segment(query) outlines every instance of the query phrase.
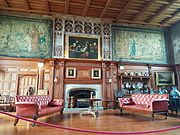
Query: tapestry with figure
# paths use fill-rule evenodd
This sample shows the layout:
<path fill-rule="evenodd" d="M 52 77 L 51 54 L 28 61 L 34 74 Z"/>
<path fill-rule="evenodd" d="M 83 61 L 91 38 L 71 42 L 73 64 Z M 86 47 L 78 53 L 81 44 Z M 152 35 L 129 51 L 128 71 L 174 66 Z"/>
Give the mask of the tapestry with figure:
<path fill-rule="evenodd" d="M 146 63 L 167 63 L 166 52 L 165 46 L 164 35 L 162 31 L 144 30 L 141 29 L 125 28 L 114 27 L 113 30 L 113 56 L 114 60 L 119 61 L 141 62 Z"/>
<path fill-rule="evenodd" d="M 52 21 L 48 20 L 30 19 L 28 19 L 17 17 L 6 16 L 0 15 L 0 54 L 1 56 L 16 57 L 39 58 L 47 58 L 51 57 L 52 31 Z"/>

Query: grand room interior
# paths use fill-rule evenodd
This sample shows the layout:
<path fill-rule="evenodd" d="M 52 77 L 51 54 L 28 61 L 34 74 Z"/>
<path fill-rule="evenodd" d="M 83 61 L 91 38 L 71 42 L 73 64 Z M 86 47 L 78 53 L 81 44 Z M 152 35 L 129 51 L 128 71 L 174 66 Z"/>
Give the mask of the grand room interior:
<path fill-rule="evenodd" d="M 50 135 L 60 134 L 64 135 L 120 134 L 129 134 L 178 135 L 180 131 L 180 119 L 179 115 L 180 109 L 180 0 L 0 0 L 0 126 L 0 134 L 5 135 L 20 135 L 27 134 Z"/>

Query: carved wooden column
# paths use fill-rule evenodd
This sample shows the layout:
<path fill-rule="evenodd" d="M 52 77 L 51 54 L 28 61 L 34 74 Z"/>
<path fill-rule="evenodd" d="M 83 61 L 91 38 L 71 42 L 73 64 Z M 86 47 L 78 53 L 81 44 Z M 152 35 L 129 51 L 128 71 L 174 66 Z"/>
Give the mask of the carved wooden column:
<path fill-rule="evenodd" d="M 155 87 L 156 86 L 152 86 L 155 85 L 153 83 L 154 79 L 153 81 L 152 71 L 152 67 L 148 65 L 148 73 L 150 78 L 149 79 L 148 83 L 148 87 L 151 89 Z"/>
<path fill-rule="evenodd" d="M 102 82 L 102 96 L 103 98 L 107 98 L 107 92 L 106 79 L 107 81 L 106 74 L 106 65 L 107 67 L 106 63 L 102 63 L 102 77 L 103 75 Z M 104 103 L 103 101 L 103 107 L 106 107 L 107 109 L 107 103 L 106 102 Z"/>
<path fill-rule="evenodd" d="M 38 90 L 43 89 L 43 85 L 44 73 L 44 67 L 43 69 L 44 63 L 38 63 L 38 77 L 39 75 L 38 84 Z"/>
<path fill-rule="evenodd" d="M 54 98 L 62 98 L 63 100 L 64 90 L 64 61 L 57 61 L 57 64 L 55 66 L 55 71 L 54 75 L 55 73 L 54 78 L 55 76 L 54 83 Z"/>
<path fill-rule="evenodd" d="M 64 96 L 64 68 L 65 62 L 63 61 L 62 60 L 59 64 L 60 67 L 59 72 L 59 77 L 60 77 L 59 81 L 59 85 L 58 89 L 59 93 L 57 94 L 59 94 L 59 98 L 62 98 L 63 100 Z"/>
<path fill-rule="evenodd" d="M 50 61 L 50 73 L 49 77 L 50 75 L 49 84 L 50 82 L 49 87 L 49 94 L 53 99 L 54 95 L 54 80 L 55 66 L 55 62 L 54 61 Z"/>
<path fill-rule="evenodd" d="M 109 82 L 111 82 L 111 91 L 110 95 L 112 102 L 111 107 L 114 108 L 115 104 L 115 99 L 114 92 L 117 88 L 117 68 L 115 64 L 116 63 L 111 63 L 110 65 L 111 79 Z"/>

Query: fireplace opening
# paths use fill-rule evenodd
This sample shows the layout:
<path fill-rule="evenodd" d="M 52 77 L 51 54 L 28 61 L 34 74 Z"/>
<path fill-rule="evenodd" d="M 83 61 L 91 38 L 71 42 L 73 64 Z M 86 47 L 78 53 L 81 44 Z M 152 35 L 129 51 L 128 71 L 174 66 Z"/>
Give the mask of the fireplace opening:
<path fill-rule="evenodd" d="M 85 88 L 87 89 L 75 90 L 71 90 L 69 93 L 70 100 L 69 103 L 69 107 L 72 108 L 88 108 L 90 105 L 90 103 L 88 99 L 91 98 L 96 97 L 96 93 L 95 90 L 89 89 Z"/>

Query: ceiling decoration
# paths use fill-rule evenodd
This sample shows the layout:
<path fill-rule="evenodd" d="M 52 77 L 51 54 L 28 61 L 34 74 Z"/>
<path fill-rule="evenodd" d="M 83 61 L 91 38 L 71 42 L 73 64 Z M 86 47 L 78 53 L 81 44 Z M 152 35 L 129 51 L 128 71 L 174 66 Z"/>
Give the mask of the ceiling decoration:
<path fill-rule="evenodd" d="M 106 19 L 113 22 L 118 23 L 138 24 L 150 26 L 167 27 L 171 26 L 180 20 L 180 0 L 0 0 L 0 11 L 12 11 L 46 15 L 63 14 L 75 15 L 79 16 L 90 17 L 100 18 L 106 20 Z"/>

